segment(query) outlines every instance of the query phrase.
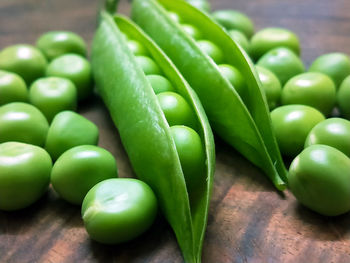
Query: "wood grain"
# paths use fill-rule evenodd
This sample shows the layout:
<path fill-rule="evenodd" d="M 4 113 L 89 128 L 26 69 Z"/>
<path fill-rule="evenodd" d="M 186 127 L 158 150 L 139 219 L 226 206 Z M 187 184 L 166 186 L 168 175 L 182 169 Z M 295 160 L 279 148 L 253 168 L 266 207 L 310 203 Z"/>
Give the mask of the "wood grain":
<path fill-rule="evenodd" d="M 209 217 L 208 227 L 203 250 L 203 262 L 214 263 L 239 262 L 350 262 L 350 214 L 334 218 L 322 217 L 300 206 L 289 192 L 278 194 L 262 173 L 242 157 L 234 150 L 217 139 L 216 144 L 217 157 L 214 189 Z M 153 227 L 141 237 L 129 243 L 117 246 L 107 246 L 91 241 L 84 230 L 79 207 L 70 205 L 63 201 L 50 189 L 42 199 L 32 206 L 24 210 L 16 212 L 0 212 L 0 262 L 18 263 L 25 262 L 52 262 L 56 263 L 91 262 L 183 262 L 180 252 L 173 234 L 163 217 L 159 215 Z M 338 51 L 350 54 L 350 1 L 346 0 L 329 1 L 325 0 L 292 1 L 284 0 L 218 0 L 212 2 L 213 9 L 233 8 L 243 11 L 253 19 L 257 30 L 265 27 L 278 26 L 289 28 L 298 34 L 301 40 L 303 61 L 308 65 L 319 55 L 328 52 Z M 0 48 L 17 43 L 35 43 L 36 38 L 45 31 L 62 29 L 74 31 L 82 35 L 87 42 L 91 43 L 95 26 L 98 1 L 88 0 L 62 1 L 44 0 L 0 0 Z M 97 124 L 100 130 L 100 140 L 99 145 L 111 151 L 117 159 L 120 177 L 135 176 L 122 146 L 118 133 L 101 101 L 96 97 L 80 106 L 79 112 Z M 120 10 L 126 14 L 129 9 L 129 2 L 121 1 Z"/>

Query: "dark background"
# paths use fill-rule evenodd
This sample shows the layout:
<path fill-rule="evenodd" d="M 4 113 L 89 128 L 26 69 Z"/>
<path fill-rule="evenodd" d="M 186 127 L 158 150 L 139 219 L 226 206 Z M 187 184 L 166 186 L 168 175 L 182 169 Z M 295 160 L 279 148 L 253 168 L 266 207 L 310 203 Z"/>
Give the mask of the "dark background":
<path fill-rule="evenodd" d="M 203 262 L 350 262 L 350 218 L 349 214 L 334 218 L 322 217 L 300 206 L 291 194 L 279 195 L 265 177 L 247 161 L 231 148 L 218 140 L 216 146 L 217 158 L 214 191 L 209 216 L 207 232 L 203 250 Z M 83 227 L 79 207 L 72 206 L 59 199 L 51 189 L 39 202 L 27 209 L 12 213 L 0 212 L 0 262 L 155 262 L 182 262 L 182 258 L 171 230 L 163 218 L 159 217 L 153 227 L 141 237 L 124 245 L 114 246 L 106 246 L 90 241 Z M 257 30 L 271 26 L 285 27 L 297 33 L 301 41 L 302 57 L 306 65 L 323 53 L 338 51 L 350 54 L 350 1 L 346 0 L 294 0 L 239 0 L 235 1 L 218 0 L 212 2 L 212 9 L 234 8 L 244 12 L 250 16 L 255 23 Z M 62 0 L 58 1 L 20 0 L 0 0 L 0 48 L 17 43 L 34 43 L 38 36 L 48 30 L 70 30 L 78 33 L 90 44 L 96 24 L 96 16 L 99 2 L 90 0 Z M 121 177 L 134 176 L 122 146 L 118 134 L 101 102 L 96 98 L 80 106 L 80 112 L 97 124 L 100 129 L 100 145 L 113 153 L 118 162 L 119 173 Z M 128 14 L 129 4 L 126 0 L 120 2 L 120 12 Z"/>

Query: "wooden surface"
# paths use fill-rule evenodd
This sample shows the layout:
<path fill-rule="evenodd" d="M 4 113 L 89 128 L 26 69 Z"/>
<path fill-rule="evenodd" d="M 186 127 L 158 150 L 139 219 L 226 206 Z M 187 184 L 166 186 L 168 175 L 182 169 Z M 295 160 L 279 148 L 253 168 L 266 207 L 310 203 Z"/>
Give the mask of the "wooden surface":
<path fill-rule="evenodd" d="M 216 144 L 217 157 L 214 190 L 210 210 L 208 226 L 203 251 L 203 262 L 215 263 L 238 262 L 350 262 L 350 214 L 334 218 L 324 218 L 300 206 L 291 194 L 279 195 L 261 173 L 231 148 L 218 140 Z M 13 213 L 0 212 L 0 262 L 55 262 L 183 262 L 181 255 L 172 231 L 162 217 L 158 217 L 153 227 L 137 240 L 118 246 L 107 246 L 91 241 L 84 230 L 79 208 L 61 201 L 51 189 L 39 202 L 27 209 Z M 300 36 L 302 49 L 302 57 L 307 65 L 320 54 L 335 51 L 350 53 L 350 0 L 324 0 L 293 1 L 283 0 L 218 0 L 212 2 L 213 9 L 234 8 L 247 13 L 254 21 L 257 29 L 269 26 L 280 26 L 289 28 Z M 90 43 L 94 32 L 98 1 L 88 0 L 45 0 L 0 0 L 0 48 L 17 43 L 35 43 L 36 38 L 44 31 L 62 29 L 75 31 L 80 34 Z M 120 141 L 117 130 L 113 126 L 108 114 L 99 100 L 95 99 L 80 107 L 80 112 L 97 124 L 100 129 L 100 145 L 113 153 L 117 159 L 120 177 L 129 177 L 134 175 Z M 129 9 L 129 2 L 121 1 L 121 11 L 126 14 Z"/>

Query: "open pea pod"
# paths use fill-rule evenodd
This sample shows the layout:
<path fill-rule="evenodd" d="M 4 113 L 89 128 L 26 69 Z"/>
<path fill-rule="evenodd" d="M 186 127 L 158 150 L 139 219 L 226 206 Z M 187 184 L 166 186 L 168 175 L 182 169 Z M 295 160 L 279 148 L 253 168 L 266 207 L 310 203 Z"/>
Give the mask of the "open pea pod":
<path fill-rule="evenodd" d="M 184 1 L 178 0 L 134 0 L 132 7 L 132 19 L 150 35 L 172 60 L 198 95 L 204 107 L 213 129 L 227 142 L 233 146 L 249 160 L 264 171 L 278 189 L 283 190 L 286 186 L 286 171 L 273 130 L 266 99 L 263 95 L 260 81 L 253 65 L 246 53 L 234 42 L 222 27 L 215 22 L 207 15 Z M 236 67 L 245 78 L 246 87 L 241 97 L 230 82 L 222 75 L 214 61 L 198 47 L 194 39 L 189 36 L 182 28 L 180 24 L 169 16 L 169 11 L 178 14 L 182 22 L 197 27 L 206 39 L 213 42 L 222 50 L 225 57 L 225 63 Z"/>
<path fill-rule="evenodd" d="M 208 208 L 212 189 L 215 160 L 214 139 L 206 115 L 197 96 L 173 64 L 154 42 L 133 23 L 125 17 L 119 16 L 113 16 L 102 10 L 100 17 L 100 24 L 95 34 L 92 46 L 92 66 L 97 88 L 120 134 L 121 139 L 136 175 L 151 186 L 157 196 L 161 210 L 170 224 L 174 231 L 186 262 L 200 262 L 201 252 L 207 221 Z M 128 48 L 127 39 L 134 39 L 143 45 L 152 59 L 157 63 L 163 73 L 173 85 L 178 93 L 183 96 L 195 113 L 197 130 L 205 150 L 205 165 L 196 188 L 195 192 L 189 192 L 174 141 L 170 132 L 170 128 L 153 90 L 143 71 L 135 59 L 134 55 Z"/>

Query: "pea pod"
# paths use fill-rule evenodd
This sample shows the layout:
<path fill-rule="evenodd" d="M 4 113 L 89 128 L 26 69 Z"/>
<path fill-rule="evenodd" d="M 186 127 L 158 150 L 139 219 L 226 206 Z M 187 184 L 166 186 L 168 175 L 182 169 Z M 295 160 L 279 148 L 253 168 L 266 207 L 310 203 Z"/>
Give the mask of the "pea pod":
<path fill-rule="evenodd" d="M 100 24 L 93 41 L 92 48 L 92 64 L 94 77 L 99 92 L 106 105 L 117 128 L 136 175 L 151 186 L 157 197 L 161 209 L 174 231 L 186 262 L 200 262 L 200 258 L 207 220 L 208 208 L 212 189 L 215 160 L 215 154 L 213 136 L 206 116 L 198 98 L 172 63 L 151 39 L 146 35 L 133 23 L 126 18 L 119 16 L 113 16 L 102 10 L 100 18 Z M 176 88 L 176 92 L 183 96 L 195 113 L 196 119 L 196 129 L 199 134 L 205 150 L 205 168 L 194 193 L 189 193 L 174 140 L 171 134 L 171 130 L 162 111 L 157 98 L 148 79 L 127 44 L 127 39 L 133 39 L 142 44 L 159 67 L 161 71 Z"/>
<path fill-rule="evenodd" d="M 225 30 L 204 13 L 184 1 L 164 0 L 134 0 L 132 8 L 132 17 L 154 40 L 164 50 L 199 96 L 214 130 L 227 142 L 233 146 L 249 160 L 264 171 L 279 190 L 285 189 L 286 171 L 272 128 L 267 102 L 263 95 L 261 84 L 255 69 L 251 61 L 244 51 L 232 40 Z M 223 63 L 231 65 L 238 69 L 245 78 L 246 87 L 241 97 L 236 91 L 232 84 L 220 73 L 219 68 L 210 57 L 201 50 L 194 40 L 182 29 L 180 24 L 169 17 L 168 12 L 179 14 L 181 23 L 190 24 L 198 28 L 206 39 L 214 43 L 225 55 Z"/>

